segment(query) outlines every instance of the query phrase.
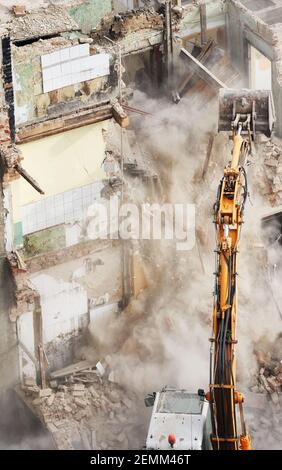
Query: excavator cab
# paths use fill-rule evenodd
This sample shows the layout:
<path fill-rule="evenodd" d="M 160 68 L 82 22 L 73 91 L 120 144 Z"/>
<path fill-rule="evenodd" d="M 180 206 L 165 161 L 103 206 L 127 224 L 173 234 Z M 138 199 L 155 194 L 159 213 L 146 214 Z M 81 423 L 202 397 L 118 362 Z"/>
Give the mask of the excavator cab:
<path fill-rule="evenodd" d="M 199 390 L 198 394 L 189 392 L 186 390 L 178 390 L 174 388 L 165 387 L 159 392 L 153 395 L 146 397 L 145 402 L 146 406 L 151 406 L 154 397 L 153 409 L 146 441 L 146 449 L 151 450 L 207 450 L 211 449 L 210 439 L 211 427 L 210 407 L 208 401 L 206 401 L 203 390 Z"/>

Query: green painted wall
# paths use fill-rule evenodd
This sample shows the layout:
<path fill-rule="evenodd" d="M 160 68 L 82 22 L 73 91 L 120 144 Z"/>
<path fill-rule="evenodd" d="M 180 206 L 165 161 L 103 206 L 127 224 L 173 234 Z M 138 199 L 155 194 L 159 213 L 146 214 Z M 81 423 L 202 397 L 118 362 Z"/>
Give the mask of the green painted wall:
<path fill-rule="evenodd" d="M 14 224 L 14 244 L 16 248 L 22 247 L 23 243 L 23 237 L 22 222 L 18 222 Z"/>
<path fill-rule="evenodd" d="M 16 108 L 15 112 L 16 116 L 16 122 L 19 123 L 29 120 L 34 113 L 35 103 L 35 99 L 34 90 L 36 71 L 35 65 L 35 61 L 32 57 L 29 62 L 25 63 L 14 63 L 15 89 L 15 98 Z M 40 60 L 38 57 L 38 65 L 40 68 Z"/>
<path fill-rule="evenodd" d="M 40 254 L 57 250 L 65 248 L 66 244 L 65 239 L 65 229 L 64 225 L 58 225 L 60 226 L 51 227 L 47 229 L 43 230 L 24 236 L 24 257 L 27 258 L 33 257 Z"/>
<path fill-rule="evenodd" d="M 69 13 L 82 29 L 83 32 L 88 33 L 93 29 L 96 28 L 102 18 L 108 13 L 112 12 L 112 0 L 88 0 L 81 5 L 74 7 L 69 10 Z"/>

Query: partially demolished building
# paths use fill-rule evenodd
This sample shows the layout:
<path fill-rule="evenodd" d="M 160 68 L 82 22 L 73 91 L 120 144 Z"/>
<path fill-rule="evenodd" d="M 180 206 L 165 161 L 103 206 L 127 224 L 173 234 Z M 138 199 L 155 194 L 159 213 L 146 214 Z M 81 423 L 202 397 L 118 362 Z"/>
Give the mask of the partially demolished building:
<path fill-rule="evenodd" d="M 71 383 L 70 389 L 57 389 L 56 379 L 70 375 L 64 368 L 84 358 L 76 355 L 87 339 L 88 326 L 100 317 L 109 317 L 127 306 L 131 297 L 136 298 L 147 286 L 142 260 L 134 245 L 125 248 L 117 233 L 101 240 L 96 236 L 97 222 L 97 205 L 109 206 L 109 195 L 124 197 L 122 188 L 127 175 L 138 179 L 138 185 L 154 184 L 159 179 L 154 169 L 143 169 L 130 135 L 135 129 L 129 125 L 136 114 L 142 117 L 151 114 L 131 106 L 131 100 L 135 89 L 156 96 L 165 97 L 173 107 L 184 97 L 196 96 L 201 106 L 211 100 L 222 86 L 260 86 L 262 67 L 274 95 L 277 117 L 276 135 L 282 138 L 281 26 L 280 22 L 281 8 L 276 0 L 237 0 L 129 2 L 105 0 L 65 0 L 6 6 L 1 6 L 0 55 L 2 70 L 0 85 L 0 150 L 2 174 L 1 209 L 1 279 L 0 322 L 1 388 L 6 389 L 21 383 L 33 401 L 33 406 L 42 405 L 40 419 L 49 425 L 49 432 L 56 434 L 65 415 L 78 414 L 75 421 L 80 422 L 87 414 L 86 409 L 92 399 L 111 413 L 118 413 L 114 405 L 100 403 L 94 388 L 85 390 L 85 384 Z M 73 440 L 70 433 L 55 440 L 58 448 L 74 448 Z M 212 131 L 209 136 L 203 178 L 209 166 L 214 136 Z M 268 193 L 273 204 L 280 204 L 280 187 L 276 179 L 275 198 L 272 187 Z M 51 424 L 48 409 L 55 401 L 58 405 L 56 420 L 58 426 Z M 93 370 L 94 365 L 80 363 L 76 372 Z M 89 439 L 82 434 L 79 446 L 87 448 Z M 97 389 L 102 388 L 102 374 L 98 369 Z M 110 391 L 113 397 L 117 392 L 111 382 Z M 131 405 L 125 398 L 124 406 L 128 411 Z M 69 392 L 72 398 L 61 404 Z M 57 393 L 51 391 L 50 379 Z M 92 434 L 92 446 L 97 445 Z"/>
<path fill-rule="evenodd" d="M 93 2 L 93 13 L 88 2 L 80 2 L 76 8 L 71 1 L 65 5 L 54 5 L 29 11 L 24 7 L 15 7 L 7 13 L 7 23 L 2 26 L 2 71 L 1 154 L 5 169 L 3 180 L 3 209 L 5 213 L 5 249 L 12 276 L 9 321 L 17 325 L 11 334 L 18 346 L 19 361 L 15 353 L 14 371 L 19 370 L 14 380 L 39 373 L 40 347 L 44 349 L 51 367 L 61 367 L 70 361 L 78 341 L 93 315 L 115 310 L 123 300 L 123 287 L 120 246 L 119 241 L 98 241 L 89 239 L 89 207 L 101 199 L 111 181 L 106 144 L 109 122 L 114 117 L 123 128 L 127 125 L 128 117 L 119 107 L 117 100 L 125 86 L 142 79 L 142 74 L 149 78 L 155 88 L 161 86 L 165 69 L 165 17 L 151 9 L 125 12 L 117 15 L 104 5 L 101 9 Z M 174 15 L 175 26 L 182 20 L 179 34 L 189 39 L 200 34 L 197 9 L 193 5 L 186 18 L 176 7 Z M 211 10 L 210 29 L 224 34 L 224 13 L 218 1 Z"/>
<path fill-rule="evenodd" d="M 103 247 L 99 247 L 102 255 L 89 255 L 93 250 L 87 242 L 87 236 L 81 235 L 80 223 L 87 214 L 87 206 L 100 197 L 105 173 L 103 166 L 105 155 L 105 141 L 103 135 L 114 112 L 114 102 L 118 93 L 118 75 L 117 56 L 106 49 L 93 44 L 93 39 L 81 31 L 94 29 L 102 17 L 91 16 L 93 24 L 84 24 L 87 5 L 66 8 L 51 5 L 47 7 L 27 13 L 25 9 L 13 10 L 2 37 L 2 59 L 3 67 L 1 127 L 1 154 L 5 165 L 3 206 L 8 215 L 5 226 L 6 246 L 12 277 L 12 305 L 10 311 L 10 320 L 17 323 L 14 340 L 19 344 L 19 372 L 21 376 L 37 374 L 38 347 L 50 344 L 62 335 L 69 340 L 85 328 L 90 305 L 103 304 L 105 297 L 110 305 L 119 300 L 119 262 L 112 263 L 117 271 L 107 288 L 93 292 L 89 298 L 82 286 L 75 280 L 80 278 L 75 272 L 84 269 L 86 277 L 98 265 L 100 271 L 110 269 L 102 259 Z M 57 282 L 48 270 L 68 262 L 74 263 L 77 258 L 81 261 L 68 272 L 66 280 Z M 66 343 L 61 353 L 56 348 L 49 354 L 61 364 L 60 354 L 69 355 Z M 53 302 L 56 297 L 54 308 L 47 307 L 49 319 L 44 320 L 44 302 Z M 108 247 L 113 258 L 118 258 L 118 247 Z M 23 164 L 26 178 L 19 178 Z M 75 279 L 67 279 L 71 270 Z M 43 339 L 41 325 L 45 322 Z M 101 8 L 101 16 L 107 9 Z M 69 307 L 65 309 L 67 300 Z M 67 318 L 61 317 L 67 313 Z"/>

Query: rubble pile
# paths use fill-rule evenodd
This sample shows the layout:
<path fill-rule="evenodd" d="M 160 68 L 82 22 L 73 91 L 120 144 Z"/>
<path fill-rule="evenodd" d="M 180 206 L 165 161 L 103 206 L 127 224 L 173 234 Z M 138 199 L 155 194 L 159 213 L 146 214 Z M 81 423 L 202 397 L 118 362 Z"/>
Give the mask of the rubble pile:
<path fill-rule="evenodd" d="M 135 438 L 139 433 L 135 431 L 137 421 L 136 416 L 140 411 L 138 402 L 135 396 L 124 390 L 117 384 L 112 382 L 110 377 L 106 378 L 96 374 L 87 383 L 79 382 L 71 383 L 73 379 L 67 378 L 63 381 L 51 380 L 48 388 L 40 389 L 33 378 L 26 377 L 22 389 L 24 393 L 24 399 L 39 418 L 47 427 L 51 434 L 58 449 L 117 449 L 140 448 L 140 443 Z"/>
<path fill-rule="evenodd" d="M 9 169 L 13 168 L 13 167 L 23 159 L 21 151 L 17 148 L 15 144 L 8 144 L 4 145 L 0 145 L 0 156 L 2 160 L 2 163 Z"/>
<path fill-rule="evenodd" d="M 113 40 L 125 37 L 130 32 L 132 33 L 144 29 L 163 29 L 163 19 L 161 15 L 157 14 L 153 8 L 146 9 L 145 7 L 141 9 L 128 11 L 113 15 L 112 13 L 103 18 L 99 27 L 95 31 L 97 38 L 101 38 L 107 35 Z"/>
<path fill-rule="evenodd" d="M 258 372 L 250 389 L 252 392 L 261 393 L 267 393 L 269 400 L 274 411 L 278 409 L 282 409 L 282 355 L 281 353 L 282 337 L 279 336 L 274 345 L 269 345 L 265 348 L 263 340 L 261 346 L 255 352 L 258 363 Z"/>
<path fill-rule="evenodd" d="M 251 387 L 251 391 L 259 393 L 263 393 L 267 392 L 272 402 L 282 408 L 282 360 L 277 363 L 273 363 L 260 368 L 257 378 L 257 383 Z"/>
<path fill-rule="evenodd" d="M 254 351 L 257 362 L 257 370 L 252 377 L 246 397 L 247 412 L 250 413 L 248 419 L 250 431 L 254 439 L 257 448 L 267 449 L 270 448 L 280 448 L 282 434 L 281 432 L 282 420 L 282 336 L 281 333 L 272 344 L 266 337 L 263 337 L 256 343 Z"/>
<path fill-rule="evenodd" d="M 268 194 L 269 199 L 272 204 L 278 204 L 278 205 L 282 203 L 282 146 L 277 144 L 272 140 L 268 140 L 265 144 L 263 148 L 264 162 L 264 171 L 266 179 L 266 190 Z"/>
<path fill-rule="evenodd" d="M 68 13 L 64 7 L 56 5 L 46 5 L 45 8 L 38 9 L 37 11 L 22 12 L 22 14 L 15 14 L 14 10 L 15 17 L 8 26 L 11 31 L 12 36 L 17 39 L 27 39 L 31 37 L 40 37 L 58 34 L 58 32 L 65 31 L 71 31 L 79 29 L 77 24 Z"/>

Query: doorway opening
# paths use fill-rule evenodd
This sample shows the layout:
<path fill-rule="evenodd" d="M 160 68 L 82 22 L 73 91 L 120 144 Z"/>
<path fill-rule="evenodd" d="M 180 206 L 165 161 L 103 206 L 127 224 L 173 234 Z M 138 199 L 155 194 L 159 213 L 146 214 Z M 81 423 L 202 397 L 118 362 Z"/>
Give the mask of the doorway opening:
<path fill-rule="evenodd" d="M 259 90 L 257 89 L 272 90 L 272 78 L 271 61 L 264 55 L 258 50 L 254 47 L 250 45 L 250 53 L 249 55 L 250 59 L 249 64 L 250 62 L 250 88 Z"/>

